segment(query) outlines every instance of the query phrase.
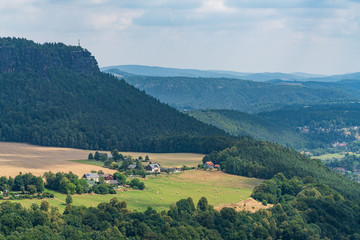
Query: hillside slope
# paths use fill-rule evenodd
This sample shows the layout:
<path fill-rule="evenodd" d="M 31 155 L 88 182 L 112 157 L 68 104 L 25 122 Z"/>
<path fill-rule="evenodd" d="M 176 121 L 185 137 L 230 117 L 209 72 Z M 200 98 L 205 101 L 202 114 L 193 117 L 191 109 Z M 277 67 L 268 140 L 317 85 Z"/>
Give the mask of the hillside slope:
<path fill-rule="evenodd" d="M 183 136 L 188 138 L 218 135 L 226 135 L 223 131 L 205 124 L 191 117 L 185 115 L 136 89 L 125 82 L 107 74 L 101 73 L 94 57 L 86 50 L 79 47 L 66 46 L 60 43 L 54 44 L 47 43 L 42 45 L 24 39 L 0 38 L 0 141 L 26 142 L 40 145 L 100 149 L 110 149 L 116 147 L 121 150 L 148 151 L 164 151 L 187 150 L 177 145 L 177 149 L 173 149 L 174 145 L 169 140 L 173 138 L 179 139 Z"/>
<path fill-rule="evenodd" d="M 298 84 L 277 84 L 261 82 L 247 81 L 237 79 L 219 78 L 200 78 L 178 77 L 157 77 L 129 76 L 124 79 L 132 85 L 159 99 L 159 100 L 179 109 L 201 110 L 206 109 L 228 109 L 251 113 L 255 113 L 265 111 L 270 111 L 283 108 L 285 106 L 296 104 L 308 104 L 325 103 L 357 101 L 360 97 L 355 97 L 343 91 L 338 90 L 334 88 L 321 88 L 309 87 Z"/>
<path fill-rule="evenodd" d="M 263 140 L 281 144 L 296 149 L 302 149 L 308 145 L 309 140 L 304 136 L 295 131 L 296 128 L 286 127 L 278 122 L 271 121 L 271 119 L 265 119 L 260 116 L 245 113 L 231 110 L 200 110 L 198 111 L 190 111 L 185 113 L 205 123 L 210 124 L 224 130 L 230 134 L 236 136 L 249 136 L 259 140 Z"/>

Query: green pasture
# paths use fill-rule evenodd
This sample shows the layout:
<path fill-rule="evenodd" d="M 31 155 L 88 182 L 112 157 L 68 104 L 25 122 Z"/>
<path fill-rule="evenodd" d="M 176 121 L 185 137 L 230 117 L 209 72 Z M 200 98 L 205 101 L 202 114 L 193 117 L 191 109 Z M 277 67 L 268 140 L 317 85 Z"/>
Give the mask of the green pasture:
<path fill-rule="evenodd" d="M 83 159 L 85 160 L 69 160 L 67 161 L 73 162 L 85 164 L 97 166 L 103 167 L 104 163 L 103 165 L 103 162 L 94 160 Z"/>
<path fill-rule="evenodd" d="M 341 152 L 343 153 L 334 153 L 326 154 L 318 156 L 314 156 L 311 158 L 323 160 L 327 160 L 343 158 L 345 157 L 346 152 Z M 360 156 L 360 154 L 352 153 L 350 153 L 348 154 L 353 155 Z"/>
<path fill-rule="evenodd" d="M 182 173 L 167 175 L 150 176 L 145 179 L 140 179 L 146 184 L 146 189 L 142 191 L 138 190 L 132 190 L 127 188 L 119 189 L 116 195 L 94 195 L 90 194 L 80 195 L 73 195 L 73 205 L 96 206 L 102 202 L 108 202 L 115 196 L 121 200 L 125 200 L 131 210 L 144 211 L 149 206 L 159 211 L 168 209 L 171 204 L 181 199 L 192 197 L 195 203 L 203 196 L 207 198 L 210 204 L 216 206 L 222 204 L 234 203 L 249 198 L 254 187 L 262 182 L 262 180 L 242 177 L 238 176 L 228 175 L 218 171 L 210 172 L 206 172 L 198 170 L 193 170 Z M 47 199 L 51 206 L 57 206 L 61 212 L 66 208 L 65 201 L 66 195 L 60 193 L 54 192 L 55 196 L 54 199 Z M 34 199 L 15 200 L 26 207 L 30 207 L 32 203 L 40 204 L 42 200 Z"/>

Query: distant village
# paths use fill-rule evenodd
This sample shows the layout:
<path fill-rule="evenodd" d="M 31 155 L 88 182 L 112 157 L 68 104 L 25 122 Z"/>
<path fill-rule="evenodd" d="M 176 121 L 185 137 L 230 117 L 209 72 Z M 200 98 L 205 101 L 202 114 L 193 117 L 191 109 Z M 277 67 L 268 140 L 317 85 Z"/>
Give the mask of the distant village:
<path fill-rule="evenodd" d="M 151 162 L 149 157 L 147 155 L 144 159 L 141 155 L 138 159 L 133 159 L 129 156 L 124 156 L 115 149 L 111 154 L 95 152 L 95 154 L 90 153 L 88 159 L 89 160 L 94 160 L 103 162 L 105 168 L 116 169 L 121 173 L 129 177 L 146 177 L 146 175 L 154 175 L 166 173 L 169 174 L 178 173 L 187 170 L 195 169 L 195 167 L 186 167 L 188 166 L 166 168 L 155 162 Z M 102 182 L 116 186 L 123 186 L 123 183 L 116 180 L 112 174 L 102 172 L 98 173 L 94 171 L 94 172 L 84 174 L 83 177 L 91 187 L 98 183 Z M 220 164 L 215 164 L 209 160 L 203 164 L 199 164 L 197 169 L 212 170 L 220 170 Z M 146 166 L 142 165 L 147 162 Z"/>

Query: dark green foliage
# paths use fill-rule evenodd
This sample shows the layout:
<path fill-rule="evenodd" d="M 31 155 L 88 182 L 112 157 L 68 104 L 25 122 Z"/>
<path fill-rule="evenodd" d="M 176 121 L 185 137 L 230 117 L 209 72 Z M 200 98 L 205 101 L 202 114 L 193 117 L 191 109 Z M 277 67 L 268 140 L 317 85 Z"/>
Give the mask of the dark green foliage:
<path fill-rule="evenodd" d="M 322 164 L 319 160 L 309 158 L 300 154 L 293 150 L 273 143 L 250 140 L 244 140 L 220 152 L 214 152 L 204 157 L 203 162 L 211 161 L 215 164 L 221 164 L 223 171 L 232 174 L 260 178 L 269 179 L 279 173 L 283 173 L 288 178 L 298 176 L 303 178 L 309 176 L 314 178 L 320 182 L 328 185 L 338 191 L 345 196 L 354 199 L 360 197 L 360 189 L 357 184 L 333 172 Z"/>
<path fill-rule="evenodd" d="M 179 109 L 195 110 L 212 109 L 231 109 L 251 113 L 276 110 L 287 106 L 296 104 L 303 105 L 307 105 L 342 102 L 348 102 L 359 99 L 360 94 L 356 95 L 352 95 L 345 91 L 340 91 L 335 88 L 330 88 L 307 86 L 302 86 L 299 84 L 281 84 L 276 83 L 247 81 L 238 79 L 220 78 L 203 78 L 181 77 L 156 77 L 134 76 L 129 76 L 124 79 L 132 85 L 159 99 L 159 100 Z"/>
<path fill-rule="evenodd" d="M 68 193 L 65 201 L 67 205 L 72 203 L 73 201 L 72 196 L 69 194 Z"/>
<path fill-rule="evenodd" d="M 126 181 L 126 176 L 123 174 L 119 172 L 115 172 L 113 175 L 115 181 L 116 179 L 120 185 L 121 183 L 121 185 L 125 183 Z"/>
<path fill-rule="evenodd" d="M 258 115 L 253 115 L 232 110 L 203 110 L 201 111 L 190 111 L 186 113 L 205 123 L 212 125 L 224 130 L 230 134 L 236 136 L 249 136 L 259 140 L 264 140 L 277 143 L 296 149 L 300 149 L 309 146 L 310 139 L 305 135 L 303 135 L 296 131 L 296 126 L 284 126 L 283 122 L 278 120 L 273 122 L 272 119 L 266 119 Z"/>
<path fill-rule="evenodd" d="M 230 239 L 351 239 L 357 239 L 360 233 L 360 225 L 358 218 L 360 211 L 359 203 L 345 199 L 337 192 L 325 185 L 300 178 L 286 179 L 284 175 L 278 174 L 275 178 L 265 182 L 254 190 L 254 197 L 260 200 L 270 194 L 274 196 L 277 203 L 274 207 L 254 213 L 244 212 L 237 212 L 232 208 L 224 208 L 219 212 L 215 211 L 213 207 L 206 204 L 207 200 L 203 197 L 197 206 L 203 206 L 196 209 L 191 198 L 180 200 L 170 207 L 170 211 L 158 213 L 150 207 L 144 212 L 133 212 L 127 209 L 125 202 L 121 202 L 115 197 L 108 203 L 101 203 L 96 207 L 89 208 L 67 205 L 63 216 L 54 209 L 48 212 L 42 211 L 35 205 L 30 209 L 22 208 L 19 203 L 1 202 L 0 207 L 0 235 L 10 239 L 40 239 L 67 239 L 207 239 L 211 240 Z M 261 185 L 271 185 L 273 189 L 269 189 Z"/>
<path fill-rule="evenodd" d="M 44 175 L 46 182 L 46 187 L 53 190 L 68 194 L 73 194 L 77 193 L 78 194 L 87 193 L 92 191 L 85 179 L 79 179 L 79 177 L 71 172 L 67 173 L 63 173 L 59 172 L 55 174 L 51 172 L 45 172 Z"/>
<path fill-rule="evenodd" d="M 94 193 L 99 194 L 116 194 L 116 191 L 114 190 L 112 185 L 103 183 L 99 183 L 101 184 L 95 184 L 93 187 L 93 189 Z"/>
<path fill-rule="evenodd" d="M 348 151 L 357 151 L 359 147 L 358 143 L 354 142 L 357 130 L 348 128 L 353 127 L 360 126 L 360 103 L 349 103 L 347 104 L 315 105 L 313 106 L 294 106 L 275 111 L 262 113 L 255 115 L 229 110 L 207 110 L 186 112 L 191 116 L 193 116 L 199 120 L 220 128 L 235 136 L 250 136 L 256 139 L 269 141 L 282 144 L 297 150 L 324 148 L 324 152 L 328 152 L 331 145 L 336 142 L 346 142 Z M 346 133 L 340 129 L 347 128 Z M 319 149 L 311 152 L 317 153 Z M 301 131 L 306 127 L 306 132 Z"/>
<path fill-rule="evenodd" d="M 328 166 L 333 168 L 336 167 L 341 167 L 343 168 L 347 171 L 353 171 L 359 169 L 360 169 L 360 157 L 359 157 L 355 155 L 346 155 L 344 158 L 331 161 L 326 164 Z"/>
<path fill-rule="evenodd" d="M 24 173 L 26 174 L 19 173 L 21 174 L 17 175 L 14 179 L 10 177 L 8 179 L 4 176 L 0 178 L 0 191 L 22 191 L 22 193 L 25 193 L 25 191 L 29 192 L 31 194 L 38 193 L 42 193 L 44 190 L 44 183 L 42 178 L 34 176 L 32 173 Z"/>
<path fill-rule="evenodd" d="M 0 141 L 26 142 L 40 145 L 109 150 L 117 148 L 123 151 L 160 151 L 164 152 L 192 150 L 190 144 L 178 145 L 178 141 L 184 137 L 200 142 L 197 138 L 216 135 L 226 135 L 223 131 L 207 125 L 187 116 L 149 96 L 131 86 L 124 81 L 100 72 L 96 61 L 89 52 L 79 47 L 69 47 L 62 44 L 38 44 L 22 39 L 0 38 Z"/>
<path fill-rule="evenodd" d="M 44 211 L 48 211 L 48 210 L 50 206 L 50 204 L 45 200 L 43 200 L 40 205 L 40 210 Z"/>
<path fill-rule="evenodd" d="M 330 147 L 332 143 L 339 142 L 346 142 L 348 151 L 357 151 L 359 146 L 352 141 L 356 140 L 356 133 L 355 129 L 350 129 L 350 127 L 360 126 L 360 103 L 349 103 L 347 104 L 333 104 L 327 105 L 301 106 L 294 106 L 271 112 L 260 113 L 256 116 L 265 120 L 281 124 L 283 127 L 298 131 L 304 137 L 308 140 L 308 143 L 304 146 L 309 149 L 322 148 L 328 148 Z M 306 127 L 307 131 L 306 133 L 302 132 L 300 128 L 304 129 Z M 348 128 L 346 133 L 340 129 Z M 327 149 L 326 149 L 325 153 L 330 151 Z"/>
<path fill-rule="evenodd" d="M 145 188 L 145 184 L 138 179 L 139 178 L 135 178 L 131 180 L 129 185 L 134 189 L 144 190 L 143 189 Z"/>

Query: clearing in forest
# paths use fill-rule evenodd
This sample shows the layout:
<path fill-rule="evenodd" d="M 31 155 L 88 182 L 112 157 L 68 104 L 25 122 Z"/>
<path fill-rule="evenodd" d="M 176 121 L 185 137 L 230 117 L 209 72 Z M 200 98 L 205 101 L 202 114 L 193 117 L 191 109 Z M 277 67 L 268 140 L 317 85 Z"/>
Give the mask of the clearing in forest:
<path fill-rule="evenodd" d="M 142 191 L 139 190 L 121 189 L 126 191 L 118 191 L 116 195 L 96 195 L 92 194 L 80 195 L 73 195 L 73 205 L 96 206 L 102 202 L 108 202 L 115 196 L 121 200 L 125 200 L 131 210 L 144 211 L 150 206 L 158 211 L 169 209 L 170 205 L 181 199 L 185 199 L 191 197 L 196 205 L 199 199 L 203 196 L 207 198 L 209 203 L 215 207 L 224 204 L 234 204 L 249 198 L 254 187 L 260 184 L 262 180 L 226 174 L 222 172 L 218 171 L 191 170 L 185 172 L 174 174 L 163 174 L 155 176 L 149 176 L 145 179 L 139 179 L 145 183 L 146 189 Z M 55 198 L 47 201 L 52 205 L 57 206 L 62 212 L 65 207 L 65 201 L 66 195 L 55 192 Z M 40 204 L 41 200 L 34 199 L 26 200 L 16 200 L 28 208 L 34 202 Z"/>

